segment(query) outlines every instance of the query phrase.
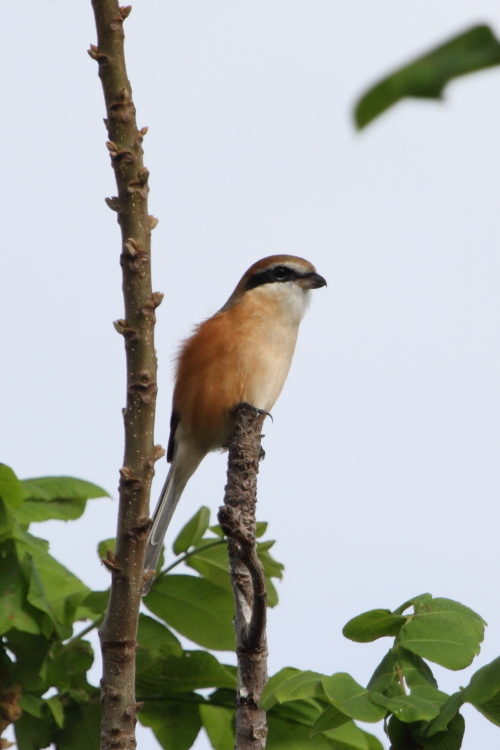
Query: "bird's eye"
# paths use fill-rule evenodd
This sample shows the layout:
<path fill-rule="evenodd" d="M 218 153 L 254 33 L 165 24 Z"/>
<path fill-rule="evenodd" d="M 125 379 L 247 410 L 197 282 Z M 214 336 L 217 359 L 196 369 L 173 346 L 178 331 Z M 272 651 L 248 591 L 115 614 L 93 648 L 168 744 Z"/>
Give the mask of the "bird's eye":
<path fill-rule="evenodd" d="M 279 281 L 283 281 L 284 280 L 289 276 L 289 272 L 287 268 L 283 266 L 277 266 L 274 270 L 274 274 L 275 278 Z"/>

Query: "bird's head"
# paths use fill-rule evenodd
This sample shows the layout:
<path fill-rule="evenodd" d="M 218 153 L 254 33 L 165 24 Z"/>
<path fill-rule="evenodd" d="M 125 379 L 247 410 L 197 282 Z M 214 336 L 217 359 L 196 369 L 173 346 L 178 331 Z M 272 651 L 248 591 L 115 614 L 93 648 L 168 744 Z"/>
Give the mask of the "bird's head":
<path fill-rule="evenodd" d="M 222 309 L 224 311 L 243 301 L 243 299 L 252 299 L 256 302 L 273 302 L 286 308 L 298 322 L 303 316 L 309 302 L 310 290 L 326 286 L 326 280 L 316 272 L 315 267 L 308 261 L 300 257 L 288 255 L 277 255 L 264 258 L 256 262 L 248 269 L 239 282 L 232 295 Z"/>

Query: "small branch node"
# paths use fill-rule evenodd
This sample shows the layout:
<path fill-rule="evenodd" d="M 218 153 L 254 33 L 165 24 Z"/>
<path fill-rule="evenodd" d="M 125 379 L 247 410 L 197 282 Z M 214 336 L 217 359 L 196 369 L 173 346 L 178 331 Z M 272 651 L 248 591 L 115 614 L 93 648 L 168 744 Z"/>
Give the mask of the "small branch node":
<path fill-rule="evenodd" d="M 154 308 L 158 308 L 161 304 L 164 298 L 164 294 L 160 292 L 153 292 L 152 297 Z"/>
<path fill-rule="evenodd" d="M 117 153 L 119 149 L 117 145 L 113 142 L 111 141 L 107 141 L 106 144 L 106 146 L 109 152 L 112 153 Z"/>
<path fill-rule="evenodd" d="M 129 327 L 127 321 L 123 319 L 117 319 L 119 320 L 113 321 L 113 325 L 115 329 L 119 334 L 124 336 L 127 339 L 136 338 L 137 334 L 134 328 Z"/>
<path fill-rule="evenodd" d="M 135 119 L 136 111 L 128 90 L 124 87 L 119 93 L 117 99 L 112 102 L 109 106 L 109 114 L 110 118 L 118 122 L 129 122 Z"/>
<path fill-rule="evenodd" d="M 146 167 L 142 167 L 138 172 L 138 177 L 139 181 L 143 184 L 146 184 L 148 181 L 150 173 L 148 169 Z"/>
<path fill-rule="evenodd" d="M 142 485 L 142 481 L 127 467 L 123 467 L 119 470 L 120 478 L 120 483 L 126 487 L 132 489 L 138 488 Z"/>
<path fill-rule="evenodd" d="M 105 54 L 100 52 L 97 46 L 91 44 L 89 49 L 87 51 L 90 57 L 94 60 L 98 62 L 99 64 L 105 61 L 107 62 L 108 58 Z"/>
<path fill-rule="evenodd" d="M 141 128 L 139 132 L 143 137 L 146 135 L 149 129 L 148 126 L 145 126 Z"/>
<path fill-rule="evenodd" d="M 154 448 L 154 453 L 153 457 L 155 462 L 159 460 L 165 456 L 165 449 L 160 445 L 155 445 Z"/>
<path fill-rule="evenodd" d="M 119 691 L 111 686 L 109 685 L 102 685 L 101 683 L 101 692 L 103 697 L 107 696 L 114 700 L 118 700 L 119 698 Z"/>
<path fill-rule="evenodd" d="M 125 20 L 130 14 L 132 10 L 132 6 L 120 6 L 120 11 L 122 19 Z"/>
<path fill-rule="evenodd" d="M 108 557 L 101 559 L 102 564 L 111 572 L 122 572 L 121 568 L 115 563 L 115 559 L 113 554 L 110 549 L 107 552 Z M 109 559 L 109 552 L 113 556 L 112 559 Z"/>
<path fill-rule="evenodd" d="M 106 196 L 105 201 L 108 207 L 112 210 L 118 213 L 120 209 L 120 205 L 118 197 L 113 197 L 111 198 L 107 197 Z"/>
<path fill-rule="evenodd" d="M 137 255 L 139 251 L 139 247 L 136 241 L 132 238 L 128 238 L 124 243 L 124 247 L 125 249 L 129 254 L 129 255 L 133 257 Z"/>
<path fill-rule="evenodd" d="M 150 227 L 151 230 L 155 229 L 159 222 L 159 219 L 151 215 L 149 215 Z"/>
<path fill-rule="evenodd" d="M 134 706 L 129 706 L 124 712 L 124 716 L 127 718 L 134 718 L 139 711 L 143 708 L 144 704 L 144 702 L 138 702 L 133 705 Z"/>
<path fill-rule="evenodd" d="M 137 380 L 129 385 L 127 390 L 130 395 L 138 395 L 140 399 L 143 403 L 150 403 L 152 399 L 156 397 L 157 391 L 157 383 L 151 379 L 149 373 L 146 372 L 141 375 L 139 380 Z"/>
<path fill-rule="evenodd" d="M 137 541 L 141 541 L 145 539 L 148 535 L 153 522 L 150 518 L 146 517 L 142 517 L 138 519 L 138 525 L 131 528 L 126 532 L 127 537 L 135 539 Z"/>

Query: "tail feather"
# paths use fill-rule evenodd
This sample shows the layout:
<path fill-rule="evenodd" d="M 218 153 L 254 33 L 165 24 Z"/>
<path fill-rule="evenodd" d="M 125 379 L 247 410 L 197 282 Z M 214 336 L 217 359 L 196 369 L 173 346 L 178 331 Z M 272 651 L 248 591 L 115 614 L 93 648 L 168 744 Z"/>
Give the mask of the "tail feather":
<path fill-rule="evenodd" d="M 156 569 L 162 548 L 165 535 L 184 488 L 185 484 L 184 482 L 180 488 L 175 479 L 175 465 L 173 465 L 170 470 L 159 499 L 153 517 L 153 522 L 147 544 L 145 556 L 145 563 L 144 568 L 146 572 Z M 142 594 L 146 595 L 149 591 L 153 582 L 153 578 L 148 579 L 150 580 L 145 581 Z"/>

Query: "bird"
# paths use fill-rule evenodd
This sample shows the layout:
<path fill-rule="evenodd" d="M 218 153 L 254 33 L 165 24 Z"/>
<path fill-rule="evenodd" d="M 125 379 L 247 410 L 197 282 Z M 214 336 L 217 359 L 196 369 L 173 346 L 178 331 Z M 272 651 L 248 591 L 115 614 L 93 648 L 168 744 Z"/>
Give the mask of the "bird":
<path fill-rule="evenodd" d="M 292 362 L 299 326 L 309 304 L 311 290 L 326 286 L 326 281 L 309 261 L 292 255 L 273 255 L 257 261 L 243 275 L 230 297 L 220 310 L 197 326 L 191 336 L 182 343 L 177 356 L 167 457 L 171 466 L 154 513 L 145 552 L 143 596 L 150 590 L 166 532 L 176 507 L 188 481 L 208 453 L 223 449 L 233 432 L 235 424 L 235 409 L 241 403 L 246 403 L 263 412 L 270 412 L 282 390 Z"/>

